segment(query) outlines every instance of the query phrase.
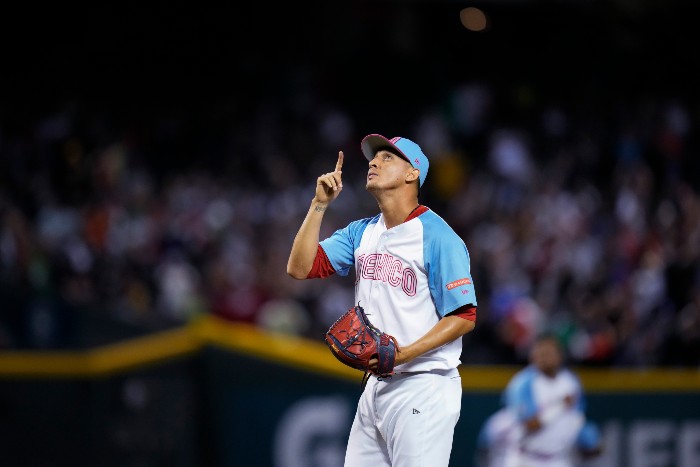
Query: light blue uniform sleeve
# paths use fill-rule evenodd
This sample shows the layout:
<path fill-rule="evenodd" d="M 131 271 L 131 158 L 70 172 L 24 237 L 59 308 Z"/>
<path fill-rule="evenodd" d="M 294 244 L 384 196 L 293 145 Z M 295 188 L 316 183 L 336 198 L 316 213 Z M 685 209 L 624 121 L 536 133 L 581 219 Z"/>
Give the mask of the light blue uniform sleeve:
<path fill-rule="evenodd" d="M 427 213 L 419 217 L 424 224 L 424 259 L 431 294 L 439 315 L 443 317 L 462 306 L 467 305 L 477 306 L 477 302 L 474 285 L 470 271 L 470 260 L 468 251 L 462 239 L 439 217 L 433 213 Z"/>
<path fill-rule="evenodd" d="M 334 232 L 331 236 L 320 242 L 320 244 L 327 256 L 336 273 L 342 276 L 346 276 L 354 265 L 355 260 L 354 253 L 358 247 L 365 229 L 369 225 L 378 221 L 378 215 L 377 217 L 363 219 L 352 222 L 347 226 Z"/>
<path fill-rule="evenodd" d="M 576 442 L 577 446 L 582 449 L 591 450 L 597 448 L 601 442 L 601 434 L 597 424 L 591 421 L 587 421 L 581 429 L 577 437 Z"/>
<path fill-rule="evenodd" d="M 490 423 L 491 419 L 489 416 L 485 421 L 480 428 L 477 438 L 476 442 L 477 448 L 486 450 L 490 448 L 492 441 L 490 434 Z"/>
<path fill-rule="evenodd" d="M 517 373 L 509 383 L 506 388 L 504 394 L 504 404 L 514 410 L 519 420 L 524 421 L 529 419 L 536 415 L 538 411 L 533 392 L 533 384 L 535 373 L 532 368 L 526 368 Z"/>

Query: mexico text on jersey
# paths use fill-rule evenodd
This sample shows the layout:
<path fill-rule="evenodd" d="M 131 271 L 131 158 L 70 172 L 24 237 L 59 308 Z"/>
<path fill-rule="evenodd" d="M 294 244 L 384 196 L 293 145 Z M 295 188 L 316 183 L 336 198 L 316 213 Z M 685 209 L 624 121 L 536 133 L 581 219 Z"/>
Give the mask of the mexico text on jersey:
<path fill-rule="evenodd" d="M 421 337 L 446 315 L 464 306 L 477 306 L 473 281 L 471 276 L 469 254 L 463 241 L 443 219 L 431 210 L 422 206 L 415 216 L 388 230 L 381 215 L 355 221 L 319 243 L 334 271 L 345 277 L 354 266 L 356 303 L 361 303 L 376 326 L 389 332 L 401 342 L 413 342 Z M 461 352 L 461 338 L 408 363 L 406 371 L 453 368 L 458 365 Z"/>

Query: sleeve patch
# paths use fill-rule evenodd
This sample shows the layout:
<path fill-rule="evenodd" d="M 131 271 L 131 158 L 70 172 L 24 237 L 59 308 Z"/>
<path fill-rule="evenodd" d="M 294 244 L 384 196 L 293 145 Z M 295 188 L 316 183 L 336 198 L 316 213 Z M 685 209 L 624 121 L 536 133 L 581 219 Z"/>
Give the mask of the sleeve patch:
<path fill-rule="evenodd" d="M 447 290 L 451 290 L 458 287 L 471 284 L 471 280 L 468 278 L 464 278 L 451 282 L 447 284 L 446 285 Z"/>

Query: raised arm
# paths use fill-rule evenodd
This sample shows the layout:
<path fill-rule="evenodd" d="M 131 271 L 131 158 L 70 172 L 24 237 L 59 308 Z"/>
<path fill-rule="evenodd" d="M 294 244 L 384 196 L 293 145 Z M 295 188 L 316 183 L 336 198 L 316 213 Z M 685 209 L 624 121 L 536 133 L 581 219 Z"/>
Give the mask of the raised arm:
<path fill-rule="evenodd" d="M 305 218 L 293 242 L 287 266 L 287 274 L 296 279 L 306 279 L 311 269 L 317 252 L 321 223 L 328 205 L 335 200 L 342 190 L 342 176 L 343 152 L 340 150 L 334 171 L 319 176 L 317 180 L 315 195 Z"/>

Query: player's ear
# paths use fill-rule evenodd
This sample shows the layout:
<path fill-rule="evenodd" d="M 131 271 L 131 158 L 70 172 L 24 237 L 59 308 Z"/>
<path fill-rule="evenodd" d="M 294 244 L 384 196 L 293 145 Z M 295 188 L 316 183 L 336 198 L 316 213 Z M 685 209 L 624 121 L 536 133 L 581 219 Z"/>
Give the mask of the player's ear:
<path fill-rule="evenodd" d="M 410 183 L 415 181 L 419 179 L 420 172 L 419 170 L 415 168 L 410 168 L 412 169 L 408 171 L 406 175 L 406 182 Z"/>

